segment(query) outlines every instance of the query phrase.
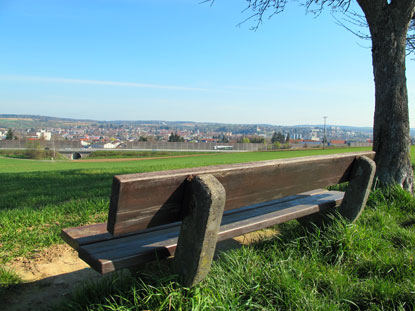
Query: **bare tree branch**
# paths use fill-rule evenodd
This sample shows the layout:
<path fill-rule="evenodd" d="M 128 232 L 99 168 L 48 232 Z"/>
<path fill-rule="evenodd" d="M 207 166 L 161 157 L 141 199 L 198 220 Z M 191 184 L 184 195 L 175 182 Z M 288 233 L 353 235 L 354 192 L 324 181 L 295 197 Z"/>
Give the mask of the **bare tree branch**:
<path fill-rule="evenodd" d="M 408 32 L 406 44 L 407 51 L 407 55 L 414 54 L 415 54 L 415 15 L 411 20 Z"/>
<path fill-rule="evenodd" d="M 306 12 L 309 13 L 318 14 L 318 15 L 322 12 L 325 7 L 327 7 L 333 11 L 339 11 L 346 12 L 350 9 L 351 0 L 306 0 L 304 4 L 303 4 L 306 8 Z"/>
<path fill-rule="evenodd" d="M 355 0 L 366 14 L 364 16 L 350 10 L 352 0 L 294 0 L 291 2 L 296 2 L 305 7 L 306 13 L 310 13 L 318 16 L 326 8 L 331 10 L 337 24 L 341 26 L 359 38 L 366 40 L 370 39 L 370 35 L 358 29 L 368 29 L 367 19 L 371 17 L 366 13 L 370 11 L 372 15 L 379 11 L 383 7 L 394 6 L 400 9 L 408 10 L 408 14 L 413 16 L 410 25 L 407 38 L 407 46 L 408 54 L 415 54 L 415 13 L 409 9 L 414 6 L 415 0 Z M 243 12 L 252 11 L 253 14 L 249 16 L 236 25 L 239 26 L 251 20 L 254 20 L 254 26 L 250 28 L 255 31 L 263 22 L 264 18 L 270 19 L 275 15 L 283 12 L 287 4 L 291 0 L 245 0 L 247 5 Z M 208 3 L 212 6 L 216 0 L 202 0 L 201 3 Z M 333 13 L 340 13 L 345 16 L 340 19 L 335 17 Z"/>
<path fill-rule="evenodd" d="M 349 11 L 345 13 L 344 12 L 344 17 L 340 19 L 333 14 L 332 15 L 338 25 L 344 28 L 348 31 L 352 33 L 354 35 L 363 40 L 370 40 L 371 36 L 366 32 L 364 32 L 358 29 L 362 29 L 366 30 L 368 29 L 368 25 L 366 20 L 364 16 L 353 11 Z M 352 26 L 347 26 L 350 25 Z"/>

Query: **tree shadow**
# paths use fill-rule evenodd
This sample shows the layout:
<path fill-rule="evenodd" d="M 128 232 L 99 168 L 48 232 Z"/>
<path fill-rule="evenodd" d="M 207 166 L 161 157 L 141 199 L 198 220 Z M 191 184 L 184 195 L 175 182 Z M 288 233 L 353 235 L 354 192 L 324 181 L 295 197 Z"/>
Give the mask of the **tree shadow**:
<path fill-rule="evenodd" d="M 81 270 L 49 277 L 43 279 L 19 284 L 5 290 L 5 292 L 2 296 L 2 310 L 8 311 L 27 310 L 50 310 L 50 307 L 59 303 L 65 298 L 70 296 L 80 285 L 93 281 L 97 280 L 102 277 L 90 268 L 86 268 Z"/>
<path fill-rule="evenodd" d="M 57 204 L 72 200 L 86 199 L 109 198 L 111 191 L 111 184 L 114 173 L 96 173 L 92 174 L 87 171 L 76 170 L 71 171 L 16 173 L 0 173 L 0 209 L 18 209 L 26 207 L 35 208 L 39 208 L 43 206 Z"/>
<path fill-rule="evenodd" d="M 88 304 L 98 303 L 116 293 L 124 291 L 128 291 L 128 287 L 136 284 L 137 278 L 141 278 L 144 282 L 148 282 L 155 286 L 162 286 L 168 281 L 175 281 L 175 276 L 171 274 L 171 267 L 172 257 L 141 265 L 133 269 L 125 269 L 104 275 L 101 275 L 90 268 L 86 268 L 71 272 L 57 275 L 34 281 L 19 284 L 5 290 L 5 292 L 2 296 L 2 305 L 5 306 L 5 311 L 29 310 L 37 310 L 66 309 L 65 305 L 69 302 L 74 306 L 79 306 Z M 235 240 L 232 239 L 219 242 L 216 249 L 215 259 L 220 258 L 220 253 L 233 248 L 241 247 L 242 244 Z"/>

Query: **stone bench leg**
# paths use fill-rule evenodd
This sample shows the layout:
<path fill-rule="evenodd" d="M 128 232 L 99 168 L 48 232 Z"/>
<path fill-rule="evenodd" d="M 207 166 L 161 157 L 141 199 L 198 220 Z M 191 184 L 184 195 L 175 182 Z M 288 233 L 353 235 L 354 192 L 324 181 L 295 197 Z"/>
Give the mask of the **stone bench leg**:
<path fill-rule="evenodd" d="M 226 199 L 226 193 L 221 183 L 212 175 L 204 175 L 191 178 L 186 186 L 186 196 L 184 204 L 185 215 L 183 219 L 173 262 L 173 269 L 178 275 L 183 286 L 190 287 L 204 279 L 210 269 L 215 250 Z"/>
<path fill-rule="evenodd" d="M 344 196 L 342 203 L 339 208 L 339 213 L 346 219 L 351 222 L 353 222 L 359 218 L 366 205 L 367 200 L 372 186 L 376 168 L 375 161 L 363 156 L 356 159 L 351 174 L 351 179 L 349 183 L 348 188 Z"/>
<path fill-rule="evenodd" d="M 356 158 L 354 163 L 350 175 L 351 173 L 349 184 L 341 205 L 336 211 L 338 211 L 340 215 L 350 222 L 354 222 L 358 219 L 365 207 L 372 186 L 376 168 L 375 162 L 367 157 L 363 156 Z M 313 223 L 318 226 L 322 225 L 328 214 L 332 213 L 331 209 L 326 211 L 297 219 L 302 225 L 307 226 Z"/>

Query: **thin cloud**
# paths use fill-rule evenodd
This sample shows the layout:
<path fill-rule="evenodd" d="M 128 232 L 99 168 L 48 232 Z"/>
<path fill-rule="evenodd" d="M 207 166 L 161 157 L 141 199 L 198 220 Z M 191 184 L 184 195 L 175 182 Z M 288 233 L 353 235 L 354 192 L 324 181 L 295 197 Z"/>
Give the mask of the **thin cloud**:
<path fill-rule="evenodd" d="M 367 90 L 368 86 L 365 84 L 355 82 L 351 82 L 343 81 L 341 83 L 337 82 L 330 82 L 326 81 L 318 82 L 302 82 L 294 81 L 292 82 L 275 82 L 271 85 L 264 86 L 260 87 L 246 86 L 225 86 L 224 89 L 227 90 L 245 92 L 279 92 L 277 93 L 286 92 L 297 92 L 318 93 L 337 94 L 340 92 L 350 92 L 350 90 Z"/>
<path fill-rule="evenodd" d="M 187 87 L 181 86 L 163 85 L 142 83 L 128 82 L 110 81 L 92 80 L 74 79 L 64 78 L 50 77 L 28 76 L 18 76 L 4 75 L 0 75 L 0 79 L 4 80 L 23 81 L 37 82 L 58 83 L 82 84 L 87 85 L 100 85 L 111 86 L 132 87 L 139 88 L 162 89 L 168 90 L 189 91 L 199 91 L 206 92 L 212 90 L 201 88 Z"/>

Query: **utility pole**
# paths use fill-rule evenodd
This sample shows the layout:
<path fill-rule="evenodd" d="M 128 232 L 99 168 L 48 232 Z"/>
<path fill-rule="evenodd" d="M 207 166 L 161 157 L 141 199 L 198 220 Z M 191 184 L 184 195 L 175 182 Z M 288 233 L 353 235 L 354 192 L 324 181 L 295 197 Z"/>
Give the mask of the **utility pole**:
<path fill-rule="evenodd" d="M 326 133 L 326 122 L 327 116 L 325 116 L 323 117 L 324 121 L 324 130 L 323 145 L 323 149 L 324 151 L 326 140 L 327 142 Z"/>
<path fill-rule="evenodd" d="M 55 138 L 56 137 L 52 136 L 53 151 L 53 156 L 52 160 L 55 160 L 56 158 L 56 153 L 55 142 Z"/>

